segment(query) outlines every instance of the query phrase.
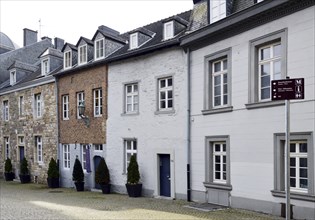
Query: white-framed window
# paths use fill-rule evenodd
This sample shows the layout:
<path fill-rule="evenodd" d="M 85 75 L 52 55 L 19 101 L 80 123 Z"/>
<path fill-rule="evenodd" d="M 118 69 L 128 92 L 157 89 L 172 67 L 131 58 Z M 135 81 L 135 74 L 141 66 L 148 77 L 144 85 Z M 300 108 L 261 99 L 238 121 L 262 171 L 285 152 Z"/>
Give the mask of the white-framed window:
<path fill-rule="evenodd" d="M 10 70 L 10 85 L 14 85 L 16 82 L 16 70 L 12 70 L 11 72 Z"/>
<path fill-rule="evenodd" d="M 5 159 L 11 158 L 10 157 L 10 138 L 8 137 L 4 137 L 4 143 L 5 155 Z"/>
<path fill-rule="evenodd" d="M 138 47 L 138 33 L 134 33 L 130 35 L 130 49 L 133 49 Z"/>
<path fill-rule="evenodd" d="M 174 23 L 173 21 L 169 21 L 171 22 L 164 23 L 164 40 L 170 39 L 174 37 Z"/>
<path fill-rule="evenodd" d="M 76 107 L 77 111 L 77 118 L 80 119 L 81 119 L 80 115 L 79 114 L 78 107 L 80 104 L 81 103 L 85 101 L 85 96 L 84 92 L 78 92 L 77 95 L 77 109 Z"/>
<path fill-rule="evenodd" d="M 48 74 L 50 70 L 49 69 L 49 59 L 44 59 L 43 61 L 42 59 L 41 68 L 42 66 L 41 72 L 42 70 L 42 76 L 44 76 Z"/>
<path fill-rule="evenodd" d="M 226 17 L 226 0 L 211 0 L 210 3 L 210 23 L 213 23 Z"/>
<path fill-rule="evenodd" d="M 124 140 L 125 155 L 125 159 L 124 163 L 125 165 L 124 169 L 124 173 L 128 172 L 127 171 L 127 169 L 129 165 L 131 156 L 134 155 L 137 157 L 137 141 L 133 139 L 134 140 Z"/>
<path fill-rule="evenodd" d="M 63 120 L 69 120 L 69 95 L 63 95 L 62 98 L 62 108 L 63 116 Z"/>
<path fill-rule="evenodd" d="M 71 50 L 64 52 L 64 69 L 70 68 L 72 65 L 72 54 Z"/>
<path fill-rule="evenodd" d="M 42 137 L 40 136 L 35 136 L 35 143 L 37 155 L 36 154 L 37 162 L 39 163 L 43 163 L 43 146 Z"/>
<path fill-rule="evenodd" d="M 87 45 L 83 45 L 79 47 L 79 60 L 78 64 L 80 65 L 81 64 L 87 63 Z"/>
<path fill-rule="evenodd" d="M 103 151 L 103 145 L 101 144 L 96 144 L 92 145 L 94 146 L 94 151 Z"/>
<path fill-rule="evenodd" d="M 94 116 L 97 117 L 101 116 L 102 114 L 102 89 L 95 89 L 94 91 L 93 89 L 94 102 L 93 107 L 94 105 Z"/>
<path fill-rule="evenodd" d="M 139 106 L 139 96 L 138 87 L 138 83 L 131 83 L 133 84 L 129 84 L 125 85 L 125 113 L 134 113 L 138 112 Z"/>
<path fill-rule="evenodd" d="M 266 101 L 264 100 L 270 101 L 271 99 L 271 80 L 276 80 L 281 79 L 281 44 L 280 42 L 276 42 L 259 48 L 258 51 L 258 62 L 259 84 L 259 100 L 262 101 Z"/>
<path fill-rule="evenodd" d="M 4 100 L 3 103 L 3 117 L 4 121 L 9 121 L 9 102 L 8 100 Z"/>
<path fill-rule="evenodd" d="M 228 59 L 225 58 L 212 62 L 211 66 L 212 68 L 212 93 L 213 97 L 212 98 L 212 102 L 213 108 L 220 106 L 220 107 L 225 106 L 228 104 L 228 75 L 227 60 Z"/>
<path fill-rule="evenodd" d="M 104 58 L 105 56 L 105 47 L 104 40 L 105 42 L 104 38 L 100 39 L 99 39 L 95 41 L 95 57 L 96 61 L 98 59 Z"/>
<path fill-rule="evenodd" d="M 22 117 L 24 114 L 24 96 L 19 96 L 18 101 L 19 105 L 18 103 L 19 111 L 19 117 Z"/>
<path fill-rule="evenodd" d="M 42 116 L 42 98 L 41 93 L 37 93 L 39 94 L 35 94 L 34 97 L 34 101 L 35 105 L 34 107 L 35 113 L 35 117 L 38 118 Z"/>
<path fill-rule="evenodd" d="M 63 147 L 63 167 L 66 169 L 70 169 L 70 145 L 68 144 L 64 144 L 62 145 Z"/>
<path fill-rule="evenodd" d="M 167 78 L 162 78 L 158 80 L 158 108 L 160 111 L 163 110 L 169 110 L 173 109 L 173 78 L 171 77 L 165 77 Z"/>
<path fill-rule="evenodd" d="M 290 143 L 290 187 L 292 191 L 301 192 L 307 192 L 308 188 L 308 175 L 309 177 L 308 170 L 308 154 L 307 156 L 308 149 L 307 142 L 305 141 L 293 141 L 291 142 Z"/>
<path fill-rule="evenodd" d="M 82 146 L 81 150 L 82 149 L 81 153 L 82 151 L 82 166 L 83 170 L 85 170 L 86 172 L 87 167 L 86 160 L 87 162 L 86 152 L 88 148 L 88 145 L 84 144 L 80 145 Z"/>
<path fill-rule="evenodd" d="M 227 177 L 226 162 L 226 143 L 224 142 L 214 142 L 213 145 L 212 149 L 213 151 L 213 182 L 218 183 L 226 184 Z"/>

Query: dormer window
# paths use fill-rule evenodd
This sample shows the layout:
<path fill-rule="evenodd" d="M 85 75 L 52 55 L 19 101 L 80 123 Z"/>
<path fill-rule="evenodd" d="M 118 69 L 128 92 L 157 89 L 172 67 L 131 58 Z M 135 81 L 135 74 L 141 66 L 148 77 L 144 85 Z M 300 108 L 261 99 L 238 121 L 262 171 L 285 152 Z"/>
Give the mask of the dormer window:
<path fill-rule="evenodd" d="M 10 73 L 10 85 L 14 85 L 16 82 L 16 71 L 14 70 L 13 69 Z"/>
<path fill-rule="evenodd" d="M 68 51 L 64 53 L 64 69 L 70 68 L 72 65 L 72 56 L 71 51 Z"/>
<path fill-rule="evenodd" d="M 42 60 L 42 65 L 41 63 L 42 69 L 42 76 L 44 76 L 48 74 L 49 72 L 49 59 L 46 59 Z"/>
<path fill-rule="evenodd" d="M 210 1 L 210 23 L 213 23 L 226 17 L 226 0 L 216 0 L 214 1 Z"/>
<path fill-rule="evenodd" d="M 82 45 L 84 46 L 80 46 L 79 49 L 79 59 L 78 64 L 80 65 L 86 63 L 87 63 L 87 45 Z"/>
<path fill-rule="evenodd" d="M 164 24 L 164 40 L 166 40 L 174 37 L 174 23 L 175 22 L 171 21 Z"/>
<path fill-rule="evenodd" d="M 105 57 L 104 48 L 104 38 L 100 39 L 95 41 L 95 60 L 97 60 Z"/>
<path fill-rule="evenodd" d="M 130 35 L 130 49 L 133 49 L 138 47 L 138 33 L 134 33 Z"/>

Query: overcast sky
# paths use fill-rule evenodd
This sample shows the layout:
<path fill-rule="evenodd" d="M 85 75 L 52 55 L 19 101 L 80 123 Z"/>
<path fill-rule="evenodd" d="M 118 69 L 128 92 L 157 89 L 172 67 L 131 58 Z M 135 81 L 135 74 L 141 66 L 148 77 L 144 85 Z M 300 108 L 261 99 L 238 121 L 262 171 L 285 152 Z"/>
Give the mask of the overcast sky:
<path fill-rule="evenodd" d="M 131 0 L 103 0 L 93 1 L 83 0 L 79 1 L 71 0 L 70 1 L 58 0 L 51 1 L 45 0 L 30 1 L 0 0 L 0 31 L 6 34 L 19 46 L 23 46 L 23 28 L 27 28 L 33 30 L 38 31 L 38 37 L 48 36 L 49 38 L 59 37 L 72 44 L 76 44 L 81 36 L 91 39 L 99 26 L 104 25 L 123 33 L 161 19 L 189 10 L 193 8 L 193 0 L 141 0 L 137 1 Z M 41 29 L 39 21 L 41 19 Z"/>

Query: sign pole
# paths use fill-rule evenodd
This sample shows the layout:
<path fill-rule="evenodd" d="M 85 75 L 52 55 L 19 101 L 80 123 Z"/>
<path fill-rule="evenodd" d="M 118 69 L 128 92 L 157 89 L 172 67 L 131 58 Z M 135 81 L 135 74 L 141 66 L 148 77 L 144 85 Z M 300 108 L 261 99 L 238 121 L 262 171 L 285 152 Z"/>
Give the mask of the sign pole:
<path fill-rule="evenodd" d="M 286 99 L 285 102 L 285 123 L 286 127 L 285 148 L 285 176 L 286 198 L 286 220 L 290 220 L 291 219 L 290 202 L 290 100 Z"/>

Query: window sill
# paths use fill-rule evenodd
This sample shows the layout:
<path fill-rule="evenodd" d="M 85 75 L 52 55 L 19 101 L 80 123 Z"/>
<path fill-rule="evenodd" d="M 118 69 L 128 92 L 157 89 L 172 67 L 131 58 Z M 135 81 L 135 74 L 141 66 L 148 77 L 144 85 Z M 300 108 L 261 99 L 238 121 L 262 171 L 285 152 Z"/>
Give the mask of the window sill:
<path fill-rule="evenodd" d="M 211 183 L 209 182 L 205 182 L 203 183 L 206 188 L 210 188 L 222 190 L 231 191 L 232 189 L 232 185 L 224 184 Z"/>
<path fill-rule="evenodd" d="M 225 107 L 214 109 L 203 110 L 201 111 L 203 115 L 217 114 L 222 113 L 229 112 L 233 111 L 233 106 L 227 106 L 229 107 Z"/>
<path fill-rule="evenodd" d="M 155 115 L 164 114 L 174 114 L 175 112 L 175 110 L 173 109 L 169 110 L 161 110 L 155 111 Z"/>
<path fill-rule="evenodd" d="M 252 103 L 245 104 L 245 105 L 248 110 L 252 109 L 261 108 L 271 107 L 284 105 L 286 103 L 283 101 L 268 101 L 264 102 L 260 102 Z"/>
<path fill-rule="evenodd" d="M 138 116 L 139 114 L 139 112 L 133 112 L 129 113 L 122 113 L 121 116 Z"/>
<path fill-rule="evenodd" d="M 315 195 L 306 194 L 294 192 L 291 191 L 290 194 L 290 198 L 293 199 L 305 201 L 308 201 L 315 202 Z M 274 197 L 278 197 L 285 198 L 286 196 L 286 195 L 284 191 L 272 190 L 271 191 L 271 192 Z"/>
<path fill-rule="evenodd" d="M 102 115 L 94 115 L 94 118 L 98 118 L 102 117 Z"/>

